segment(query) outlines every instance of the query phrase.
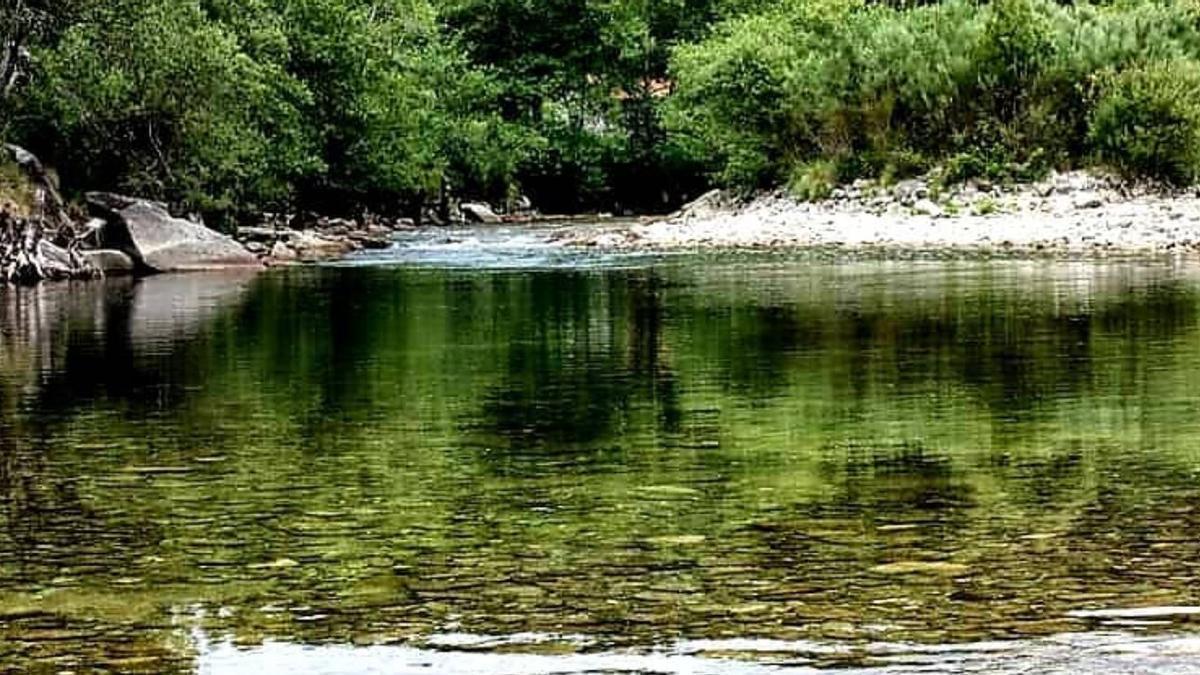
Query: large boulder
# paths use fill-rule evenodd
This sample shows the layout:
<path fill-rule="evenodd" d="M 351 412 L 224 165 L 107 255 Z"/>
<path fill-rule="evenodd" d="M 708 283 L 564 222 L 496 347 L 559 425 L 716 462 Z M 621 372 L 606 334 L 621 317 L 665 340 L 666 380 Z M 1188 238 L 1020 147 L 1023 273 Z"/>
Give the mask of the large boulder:
<path fill-rule="evenodd" d="M 471 222 L 486 224 L 500 224 L 502 219 L 489 205 L 482 203 L 462 203 L 460 209 L 465 219 Z"/>
<path fill-rule="evenodd" d="M 212 230 L 202 224 L 171 216 L 165 206 L 160 203 L 105 193 L 88 193 L 88 205 L 105 217 L 107 223 L 102 234 L 103 247 L 125 252 L 143 269 L 153 272 L 172 272 L 262 267 L 257 257 L 233 239 Z"/>
<path fill-rule="evenodd" d="M 684 205 L 674 216 L 678 219 L 705 219 L 715 217 L 729 203 L 724 193 L 719 189 L 714 189 L 707 192 L 696 199 Z"/>

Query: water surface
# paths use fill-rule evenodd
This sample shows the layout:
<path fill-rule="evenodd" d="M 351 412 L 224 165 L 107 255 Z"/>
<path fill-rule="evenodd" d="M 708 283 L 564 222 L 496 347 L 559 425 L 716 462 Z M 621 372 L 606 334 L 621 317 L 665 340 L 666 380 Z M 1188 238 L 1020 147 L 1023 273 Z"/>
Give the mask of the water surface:
<path fill-rule="evenodd" d="M 107 669 L 125 672 L 802 672 L 834 666 L 890 672 L 1108 670 L 1200 672 L 1196 639 L 1200 592 L 1200 269 L 1168 262 L 884 262 L 740 256 L 621 259 L 552 254 L 500 266 L 469 244 L 436 264 L 409 249 L 455 244 L 418 242 L 351 266 L 278 270 L 255 277 L 194 275 L 0 292 L 0 672 Z"/>

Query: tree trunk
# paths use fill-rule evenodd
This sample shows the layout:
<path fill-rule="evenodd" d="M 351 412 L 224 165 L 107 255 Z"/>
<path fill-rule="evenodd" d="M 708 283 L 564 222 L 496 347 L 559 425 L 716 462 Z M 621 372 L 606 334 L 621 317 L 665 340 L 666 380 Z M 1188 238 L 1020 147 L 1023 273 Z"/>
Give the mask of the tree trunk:
<path fill-rule="evenodd" d="M 25 44 L 30 26 L 24 0 L 0 0 L 9 6 L 0 11 L 0 53 L 0 102 L 11 96 L 22 76 L 28 59 Z"/>

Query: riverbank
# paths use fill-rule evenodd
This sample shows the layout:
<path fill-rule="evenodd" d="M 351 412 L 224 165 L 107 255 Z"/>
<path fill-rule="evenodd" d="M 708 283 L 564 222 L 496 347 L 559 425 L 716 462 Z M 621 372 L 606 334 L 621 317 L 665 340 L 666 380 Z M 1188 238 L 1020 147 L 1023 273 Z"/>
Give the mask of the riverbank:
<path fill-rule="evenodd" d="M 1150 186 L 1131 184 L 1114 177 L 1086 172 L 1054 174 L 1037 183 L 1009 186 L 972 181 L 943 190 L 930 178 L 907 180 L 886 187 L 866 180 L 834 189 L 828 200 L 803 202 L 779 190 L 742 201 L 715 190 L 667 218 L 616 230 L 587 233 L 565 239 L 568 245 L 631 250 L 837 248 L 861 250 L 959 252 L 965 254 L 1022 253 L 1058 255 L 1200 254 L 1200 197 L 1196 191 L 1170 191 Z"/>

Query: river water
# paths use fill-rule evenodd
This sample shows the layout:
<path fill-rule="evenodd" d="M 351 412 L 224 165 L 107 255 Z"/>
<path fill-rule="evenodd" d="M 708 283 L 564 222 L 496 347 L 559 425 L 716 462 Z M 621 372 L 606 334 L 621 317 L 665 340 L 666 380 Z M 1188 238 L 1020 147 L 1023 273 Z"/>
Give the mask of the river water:
<path fill-rule="evenodd" d="M 815 255 L 611 255 L 562 251 L 535 231 L 414 234 L 389 250 L 337 265 L 276 270 L 256 276 L 196 275 L 0 291 L 0 672 L 293 673 L 685 673 L 725 675 L 822 672 L 1200 672 L 1200 266 L 1168 261 L 896 261 Z"/>

